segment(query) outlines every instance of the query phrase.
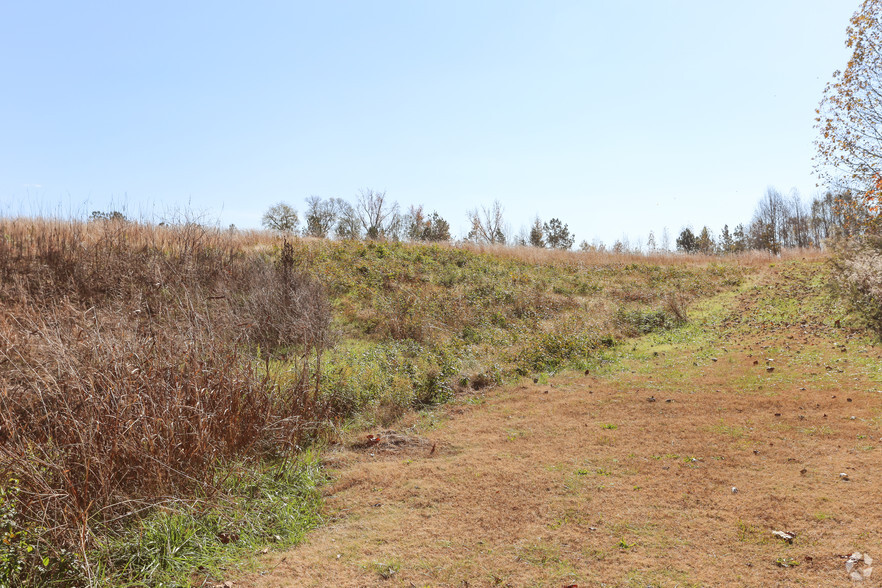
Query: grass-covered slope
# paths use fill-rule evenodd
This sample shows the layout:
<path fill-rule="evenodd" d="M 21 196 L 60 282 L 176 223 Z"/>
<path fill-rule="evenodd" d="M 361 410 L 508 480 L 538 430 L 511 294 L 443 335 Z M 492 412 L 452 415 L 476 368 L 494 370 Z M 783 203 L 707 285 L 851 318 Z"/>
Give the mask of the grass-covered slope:
<path fill-rule="evenodd" d="M 689 302 L 738 285 L 760 260 L 748 256 L 732 260 L 664 255 L 651 257 L 407 244 L 284 240 L 265 234 L 218 231 L 192 224 L 160 227 L 111 220 L 87 223 L 0 219 L 0 471 L 3 481 L 0 575 L 13 584 L 76 583 L 145 578 L 152 584 L 216 562 L 245 545 L 294 540 L 315 521 L 313 468 L 296 462 L 302 450 L 354 421 L 385 423 L 411 408 L 443 400 L 458 390 L 475 389 L 523 376 L 588 367 L 597 351 L 635 334 L 663 330 L 686 320 Z"/>

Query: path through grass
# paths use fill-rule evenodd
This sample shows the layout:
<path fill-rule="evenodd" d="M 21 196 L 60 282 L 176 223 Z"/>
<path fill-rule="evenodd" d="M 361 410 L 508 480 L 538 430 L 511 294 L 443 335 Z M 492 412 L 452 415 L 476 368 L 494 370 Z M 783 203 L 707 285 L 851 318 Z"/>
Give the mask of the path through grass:
<path fill-rule="evenodd" d="M 882 558 L 878 481 L 882 472 L 882 407 L 878 348 L 862 334 L 833 326 L 840 309 L 830 306 L 818 277 L 819 265 L 795 263 L 772 267 L 734 293 L 722 295 L 693 310 L 691 323 L 679 329 L 647 336 L 607 354 L 587 375 L 570 373 L 535 384 L 530 380 L 406 418 L 395 426 L 398 438 L 378 430 L 376 440 L 357 437 L 327 454 L 327 465 L 336 481 L 326 488 L 326 512 L 334 521 L 291 552 L 270 555 L 261 563 L 269 573 L 241 578 L 239 586 L 489 586 L 549 586 L 850 585 L 842 556 L 858 550 Z M 792 544 L 775 537 L 774 530 L 795 533 Z"/>

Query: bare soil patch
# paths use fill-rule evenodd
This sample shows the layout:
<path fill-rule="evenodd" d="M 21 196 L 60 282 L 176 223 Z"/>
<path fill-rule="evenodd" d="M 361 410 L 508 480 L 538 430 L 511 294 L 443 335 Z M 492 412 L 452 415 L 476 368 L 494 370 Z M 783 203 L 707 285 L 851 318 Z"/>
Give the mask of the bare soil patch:
<path fill-rule="evenodd" d="M 293 551 L 266 555 L 259 563 L 264 572 L 239 579 L 235 586 L 791 586 L 852 586 L 845 562 L 856 550 L 882 562 L 880 482 L 882 474 L 882 386 L 879 382 L 880 350 L 861 333 L 835 327 L 836 310 L 821 305 L 817 267 L 805 264 L 769 268 L 751 285 L 712 301 L 683 329 L 642 338 L 592 374 L 559 375 L 546 384 L 531 382 L 464 397 L 435 411 L 406 417 L 391 431 L 369 431 L 327 452 L 332 482 L 326 489 L 326 515 L 331 521 Z M 882 570 L 872 574 L 865 585 L 882 583 Z"/>

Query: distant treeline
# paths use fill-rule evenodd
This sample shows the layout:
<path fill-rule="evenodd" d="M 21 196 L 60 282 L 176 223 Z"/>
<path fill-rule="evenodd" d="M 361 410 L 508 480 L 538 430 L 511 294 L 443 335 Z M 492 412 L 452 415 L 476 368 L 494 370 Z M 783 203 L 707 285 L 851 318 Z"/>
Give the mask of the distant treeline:
<path fill-rule="evenodd" d="M 302 225 L 299 213 L 289 203 L 281 202 L 269 208 L 261 219 L 265 229 L 322 239 L 430 242 L 447 242 L 459 240 L 473 243 L 532 247 L 567 250 L 573 248 L 577 240 L 564 221 L 555 217 L 545 222 L 537 215 L 529 228 L 523 227 L 516 234 L 505 221 L 503 205 L 498 201 L 466 212 L 469 225 L 468 233 L 458 239 L 451 234 L 450 225 L 437 211 L 430 212 L 422 205 L 411 206 L 405 211 L 384 193 L 368 189 L 360 191 L 353 203 L 341 198 L 307 197 Z M 677 251 L 685 253 L 718 254 L 737 253 L 750 250 L 767 251 L 776 254 L 785 248 L 823 248 L 828 238 L 839 235 L 850 236 L 865 226 L 868 214 L 860 199 L 847 192 L 826 192 L 807 201 L 794 189 L 786 196 L 771 186 L 759 201 L 751 221 L 731 227 L 727 224 L 717 233 L 707 226 L 697 230 L 687 225 L 673 240 L 666 227 L 659 237 L 651 230 L 646 238 L 631 242 L 627 236 L 608 245 L 598 240 L 590 242 L 583 240 L 577 245 L 578 250 L 629 253 Z M 124 216 L 115 212 L 93 212 L 94 220 L 123 220 Z"/>
<path fill-rule="evenodd" d="M 782 248 L 822 248 L 828 238 L 836 236 L 849 236 L 865 225 L 867 214 L 859 199 L 848 192 L 835 193 L 827 192 L 806 203 L 795 189 L 787 198 L 774 188 L 769 188 L 758 204 L 749 225 L 739 224 L 731 230 L 726 224 L 716 237 L 706 225 L 697 234 L 689 227 L 683 229 L 676 240 L 676 249 L 688 253 L 736 253 L 748 250 L 768 251 L 777 254 Z M 650 233 L 650 250 L 654 238 Z"/>

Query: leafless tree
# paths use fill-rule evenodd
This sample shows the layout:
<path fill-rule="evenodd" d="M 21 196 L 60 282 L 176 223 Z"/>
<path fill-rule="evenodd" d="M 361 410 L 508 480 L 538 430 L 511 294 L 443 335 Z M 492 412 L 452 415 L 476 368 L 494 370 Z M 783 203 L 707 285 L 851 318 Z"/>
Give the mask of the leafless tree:
<path fill-rule="evenodd" d="M 480 243 L 499 244 L 505 244 L 506 240 L 504 226 L 503 209 L 501 203 L 496 199 L 489 208 L 482 206 L 480 210 L 477 208 L 467 213 L 471 228 L 467 238 Z"/>
<path fill-rule="evenodd" d="M 355 209 L 362 227 L 368 239 L 396 239 L 401 226 L 401 219 L 397 202 L 389 202 L 385 192 L 380 192 L 369 189 L 365 189 L 360 192 Z"/>
<path fill-rule="evenodd" d="M 786 203 L 780 192 L 773 187 L 769 187 L 760 201 L 754 214 L 754 218 L 750 227 L 750 233 L 753 247 L 757 249 L 764 249 L 777 254 L 780 250 L 784 241 L 786 218 Z"/>
<path fill-rule="evenodd" d="M 343 239 L 356 240 L 361 238 L 362 232 L 361 222 L 358 214 L 354 206 L 342 199 L 337 199 L 337 223 L 335 231 L 335 236 L 339 239 Z"/>
<path fill-rule="evenodd" d="M 338 199 L 331 198 L 324 200 L 318 196 L 313 196 L 306 198 L 307 208 L 305 215 L 306 226 L 304 230 L 304 234 L 312 237 L 325 238 L 329 236 L 337 221 L 338 213 Z"/>
<path fill-rule="evenodd" d="M 661 250 L 666 252 L 670 250 L 670 235 L 667 227 L 663 227 L 663 230 L 661 240 Z"/>
<path fill-rule="evenodd" d="M 787 234 L 786 245 L 804 248 L 811 246 L 812 242 L 811 235 L 811 222 L 809 213 L 804 204 L 798 191 L 793 189 L 786 204 L 787 208 L 786 214 L 787 218 Z"/>

